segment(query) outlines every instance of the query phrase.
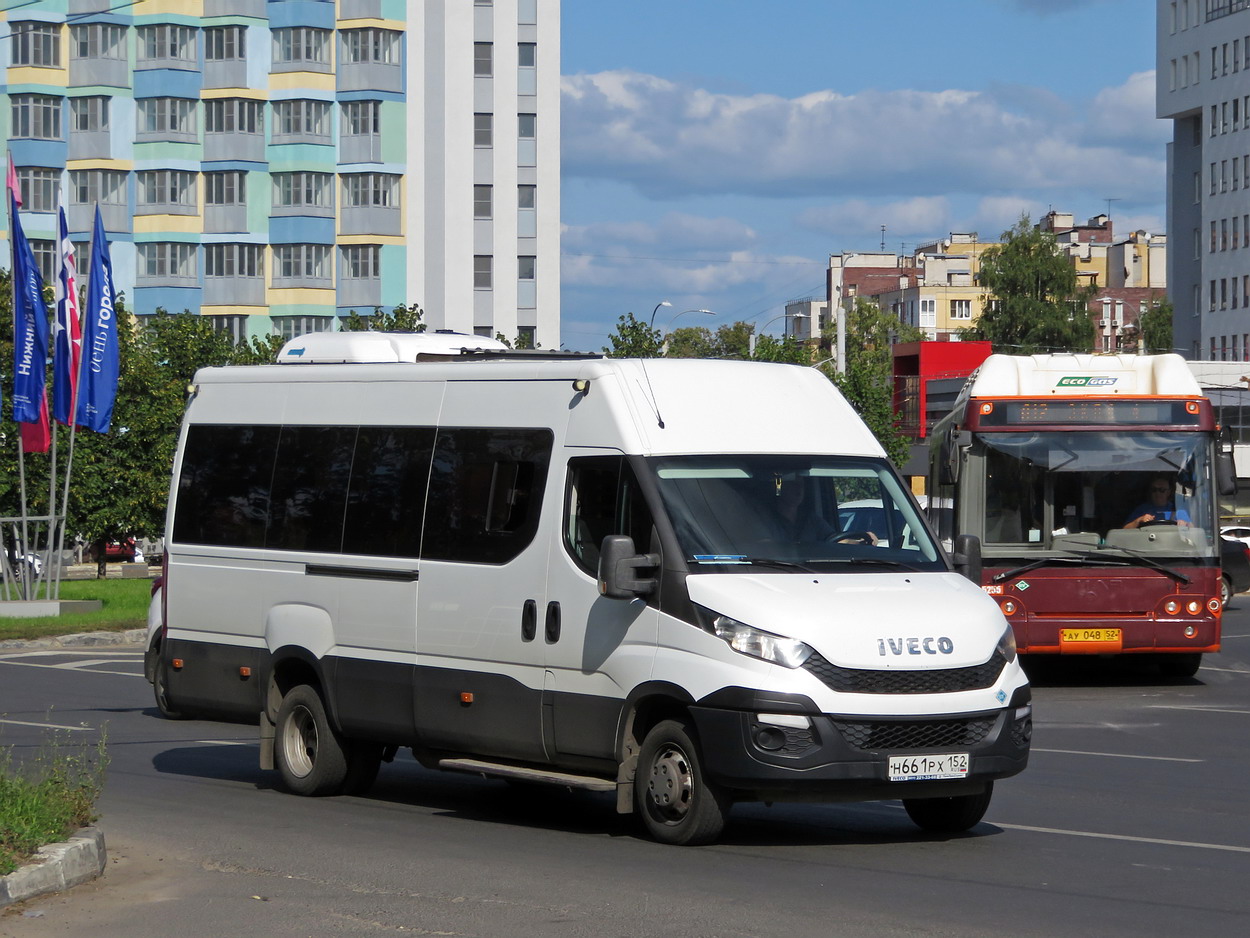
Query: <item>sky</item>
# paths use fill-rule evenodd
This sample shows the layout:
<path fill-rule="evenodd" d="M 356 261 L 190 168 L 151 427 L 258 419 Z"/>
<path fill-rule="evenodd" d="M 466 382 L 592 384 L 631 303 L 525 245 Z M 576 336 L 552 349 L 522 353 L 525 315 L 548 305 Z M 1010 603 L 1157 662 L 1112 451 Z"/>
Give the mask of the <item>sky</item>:
<path fill-rule="evenodd" d="M 1171 123 L 1155 119 L 1155 4 L 1149 0 L 837 0 L 725 0 L 564 0 L 562 5 L 562 153 L 561 338 L 565 349 L 601 351 L 625 312 L 647 321 L 663 299 L 654 321 L 659 330 L 750 321 L 762 332 L 781 334 L 786 301 L 824 295 L 829 254 L 870 251 L 912 252 L 918 244 L 966 231 L 994 241 L 1025 213 L 1035 222 L 1051 210 L 1072 213 L 1079 222 L 1109 212 L 1118 237 L 1134 230 L 1164 232 L 1166 152 Z"/>

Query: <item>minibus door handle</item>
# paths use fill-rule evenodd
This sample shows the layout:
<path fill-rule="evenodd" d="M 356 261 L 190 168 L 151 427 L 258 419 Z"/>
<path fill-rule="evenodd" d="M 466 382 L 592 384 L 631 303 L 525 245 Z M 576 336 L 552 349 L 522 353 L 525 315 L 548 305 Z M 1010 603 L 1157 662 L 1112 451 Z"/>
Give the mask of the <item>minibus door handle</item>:
<path fill-rule="evenodd" d="M 559 640 L 561 630 L 560 603 L 553 601 L 548 603 L 546 615 L 545 628 L 545 636 L 547 643 L 554 643 Z"/>
<path fill-rule="evenodd" d="M 532 599 L 524 601 L 521 624 L 521 635 L 523 642 L 528 642 L 533 640 L 536 635 L 536 620 L 537 616 L 536 601 Z"/>

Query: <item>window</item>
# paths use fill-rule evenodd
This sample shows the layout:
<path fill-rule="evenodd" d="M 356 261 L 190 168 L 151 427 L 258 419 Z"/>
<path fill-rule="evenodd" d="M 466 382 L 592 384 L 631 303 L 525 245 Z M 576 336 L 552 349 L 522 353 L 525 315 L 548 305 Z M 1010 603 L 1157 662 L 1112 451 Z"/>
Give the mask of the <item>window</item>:
<path fill-rule="evenodd" d="M 309 206 L 328 207 L 332 206 L 332 174 L 309 172 L 273 173 L 274 190 L 273 201 L 274 206 Z"/>
<path fill-rule="evenodd" d="M 205 244 L 205 277 L 235 277 L 258 278 L 264 276 L 263 255 L 264 246 L 257 244 L 234 244 Z"/>
<path fill-rule="evenodd" d="M 520 113 L 518 116 L 518 136 L 524 140 L 528 139 L 531 140 L 536 138 L 536 123 L 537 115 L 532 113 Z"/>
<path fill-rule="evenodd" d="M 489 42 L 475 42 L 474 47 L 474 76 L 479 77 L 491 77 L 493 73 L 493 44 Z"/>
<path fill-rule="evenodd" d="M 31 238 L 28 242 L 35 260 L 36 265 L 39 270 L 45 285 L 53 284 L 56 279 L 59 261 L 56 250 L 55 241 Z"/>
<path fill-rule="evenodd" d="M 60 24 L 37 22 L 13 22 L 11 26 L 11 66 L 60 67 Z"/>
<path fill-rule="evenodd" d="M 552 433 L 546 429 L 459 429 L 443 428 L 437 434 L 429 483 L 422 557 L 432 560 L 501 564 L 517 556 L 531 543 L 536 532 L 553 442 Z"/>
<path fill-rule="evenodd" d="M 204 172 L 205 205 L 246 205 L 246 171 L 241 171 Z"/>
<path fill-rule="evenodd" d="M 126 59 L 126 49 L 125 44 L 126 28 L 119 25 L 100 23 L 92 23 L 71 26 L 71 53 L 74 57 L 82 59 Z"/>
<path fill-rule="evenodd" d="M 522 255 L 518 257 L 518 280 L 532 281 L 536 279 L 536 256 Z"/>
<path fill-rule="evenodd" d="M 236 133 L 263 134 L 263 103 L 255 100 L 236 98 L 205 100 L 206 132 L 213 133 Z"/>
<path fill-rule="evenodd" d="M 62 98 L 38 94 L 12 94 L 10 98 L 11 104 L 11 133 L 13 137 L 54 140 L 62 139 L 61 124 Z"/>
<path fill-rule="evenodd" d="M 957 299 L 950 301 L 950 315 L 952 319 L 971 320 L 971 299 Z"/>
<path fill-rule="evenodd" d="M 361 280 L 375 280 L 380 279 L 380 245 L 347 245 L 342 247 L 342 277 L 346 279 Z"/>
<path fill-rule="evenodd" d="M 522 42 L 518 44 L 518 66 L 524 68 L 532 68 L 536 67 L 536 44 L 531 42 Z"/>
<path fill-rule="evenodd" d="M 57 197 L 61 175 L 60 170 L 51 168 L 19 167 L 17 173 L 24 201 L 23 210 L 30 212 L 55 212 L 57 207 Z"/>
<path fill-rule="evenodd" d="M 159 61 L 170 60 L 193 63 L 197 60 L 195 37 L 195 30 L 191 27 L 169 24 L 138 27 L 138 43 L 137 56 L 139 60 Z"/>
<path fill-rule="evenodd" d="M 358 174 L 343 174 L 342 179 L 344 207 L 399 207 L 399 176 L 394 174 L 376 173 L 360 173 Z"/>
<path fill-rule="evenodd" d="M 273 331 L 287 339 L 291 339 L 305 334 L 335 331 L 333 317 L 305 316 L 275 316 L 272 320 Z"/>
<path fill-rule="evenodd" d="M 564 540 L 565 549 L 584 572 L 591 577 L 597 576 L 600 551 L 604 538 L 610 535 L 625 535 L 632 538 L 637 552 L 651 551 L 653 520 L 641 489 L 627 460 L 620 456 L 589 456 L 568 459 Z"/>
<path fill-rule="evenodd" d="M 138 259 L 138 273 L 141 278 L 164 279 L 194 279 L 196 275 L 196 245 L 184 242 L 148 242 L 136 244 Z"/>
<path fill-rule="evenodd" d="M 331 280 L 328 266 L 329 246 L 317 244 L 287 244 L 274 246 L 274 280 Z"/>
<path fill-rule="evenodd" d="M 138 130 L 141 134 L 162 135 L 194 136 L 196 132 L 195 110 L 196 101 L 190 99 L 174 98 L 146 98 L 137 100 Z"/>
<path fill-rule="evenodd" d="M 330 132 L 330 102 L 310 99 L 279 100 L 273 103 L 274 135 L 328 136 Z"/>
<path fill-rule="evenodd" d="M 493 143 L 493 115 L 489 113 L 475 113 L 474 118 L 474 147 L 491 147 Z"/>
<path fill-rule="evenodd" d="M 71 126 L 71 132 L 103 132 L 109 130 L 109 98 L 104 96 L 85 96 L 70 98 Z"/>
<path fill-rule="evenodd" d="M 342 132 L 346 135 L 375 135 L 380 133 L 380 101 L 351 101 L 343 103 L 343 125 Z"/>
<path fill-rule="evenodd" d="M 104 205 L 124 205 L 126 201 L 126 173 L 122 171 L 104 170 L 72 170 L 70 174 L 70 194 L 71 204 L 90 205 L 97 203 Z"/>
<path fill-rule="evenodd" d="M 518 186 L 518 209 L 536 209 L 536 186 L 523 184 Z"/>
<path fill-rule="evenodd" d="M 492 273 L 493 259 L 491 255 L 475 255 L 474 260 L 474 290 L 492 290 Z"/>
<path fill-rule="evenodd" d="M 377 28 L 341 30 L 343 47 L 343 62 L 358 64 L 379 64 L 398 65 L 400 61 L 400 35 L 399 31 Z"/>
<path fill-rule="evenodd" d="M 137 174 L 137 207 L 141 212 L 146 208 L 164 209 L 175 206 L 196 207 L 195 173 L 190 172 L 166 170 L 159 171 L 142 171 Z"/>
<path fill-rule="evenodd" d="M 474 217 L 478 219 L 492 219 L 492 185 L 474 185 Z"/>
<path fill-rule="evenodd" d="M 329 48 L 330 30 L 307 27 L 290 27 L 273 29 L 273 61 L 275 65 L 323 66 L 328 67 L 330 63 Z"/>
<path fill-rule="evenodd" d="M 206 61 L 230 61 L 246 59 L 246 26 L 216 26 L 204 29 L 204 56 Z"/>

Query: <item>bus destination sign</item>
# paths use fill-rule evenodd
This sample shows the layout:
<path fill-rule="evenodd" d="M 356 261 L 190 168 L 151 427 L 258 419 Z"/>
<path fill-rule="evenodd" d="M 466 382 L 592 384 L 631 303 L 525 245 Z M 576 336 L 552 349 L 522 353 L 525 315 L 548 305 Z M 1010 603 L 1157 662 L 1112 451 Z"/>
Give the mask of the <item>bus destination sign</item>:
<path fill-rule="evenodd" d="M 1003 428 L 1015 426 L 1141 426 L 1200 427 L 1204 408 L 1196 406 L 1194 401 L 1149 399 L 1094 400 L 1083 398 L 1047 398 L 1034 400 L 998 400 L 987 409 L 985 402 L 974 401 L 970 411 L 976 424 L 983 428 Z"/>

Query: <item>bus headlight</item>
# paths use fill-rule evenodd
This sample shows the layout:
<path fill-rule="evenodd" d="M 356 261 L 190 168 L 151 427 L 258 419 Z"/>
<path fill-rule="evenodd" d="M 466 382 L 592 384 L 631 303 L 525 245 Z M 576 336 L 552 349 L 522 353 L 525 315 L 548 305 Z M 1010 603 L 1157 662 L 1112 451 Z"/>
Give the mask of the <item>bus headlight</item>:
<path fill-rule="evenodd" d="M 1009 662 L 1015 661 L 1017 654 L 1017 647 L 1012 627 L 1009 625 L 997 643 L 996 653 L 1000 654 Z"/>
<path fill-rule="evenodd" d="M 727 643 L 731 648 L 740 653 L 791 668 L 799 668 L 811 655 L 814 649 L 800 641 L 759 630 L 727 616 L 717 614 L 712 623 L 713 633 Z"/>

